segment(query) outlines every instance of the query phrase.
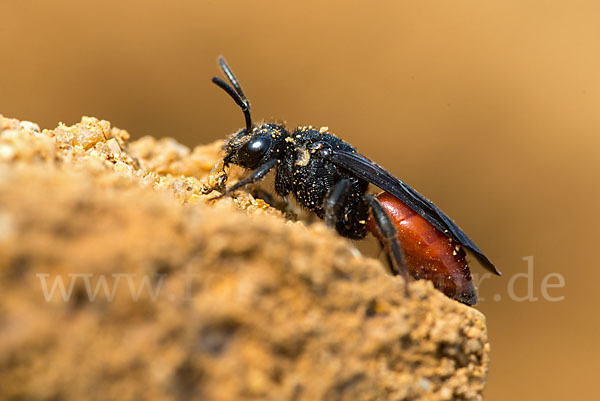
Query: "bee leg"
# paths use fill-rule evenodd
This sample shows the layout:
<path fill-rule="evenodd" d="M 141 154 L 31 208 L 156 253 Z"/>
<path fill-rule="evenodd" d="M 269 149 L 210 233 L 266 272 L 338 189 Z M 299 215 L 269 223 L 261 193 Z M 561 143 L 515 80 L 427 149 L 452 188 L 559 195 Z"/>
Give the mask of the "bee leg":
<path fill-rule="evenodd" d="M 323 219 L 328 226 L 334 228 L 339 218 L 338 216 L 340 209 L 344 204 L 344 202 L 351 184 L 349 179 L 343 179 L 336 183 L 328 192 L 323 205 L 325 213 Z"/>
<path fill-rule="evenodd" d="M 225 190 L 221 195 L 212 198 L 209 200 L 216 200 L 221 198 L 248 184 L 253 183 L 259 181 L 265 177 L 270 170 L 278 164 L 279 160 L 277 159 L 272 159 L 257 168 L 249 177 L 238 182 L 233 185 Z"/>
<path fill-rule="evenodd" d="M 408 284 L 409 282 L 407 266 L 402 248 L 398 240 L 398 233 L 390 217 L 379 201 L 374 197 L 370 195 L 366 195 L 365 198 L 370 205 L 373 215 L 375 223 L 383 237 L 383 245 L 386 249 L 388 257 L 391 262 L 392 273 L 401 275 L 405 282 L 405 290 L 408 295 Z"/>
<path fill-rule="evenodd" d="M 279 199 L 271 193 L 258 187 L 254 187 L 256 188 L 252 188 L 251 193 L 254 198 L 262 199 L 266 203 L 272 207 L 282 211 L 286 210 L 289 204 L 286 198 Z"/>

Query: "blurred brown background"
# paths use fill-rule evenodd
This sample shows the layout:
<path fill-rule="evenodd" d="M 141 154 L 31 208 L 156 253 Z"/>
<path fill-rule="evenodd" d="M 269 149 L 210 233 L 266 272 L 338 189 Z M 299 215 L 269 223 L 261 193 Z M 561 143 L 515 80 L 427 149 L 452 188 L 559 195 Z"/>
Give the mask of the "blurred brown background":
<path fill-rule="evenodd" d="M 479 289 L 483 300 L 477 307 L 487 315 L 493 355 L 485 399 L 563 400 L 591 398 L 600 350 L 597 344 L 599 324 L 595 285 L 600 277 L 596 255 L 600 192 L 598 185 L 600 133 L 600 3 L 592 1 L 463 1 L 305 2 L 300 6 L 274 1 L 91 1 L 57 0 L 50 2 L 3 0 L 0 27 L 0 113 L 10 117 L 34 121 L 49 129 L 61 121 L 72 125 L 84 114 L 104 118 L 134 135 L 173 136 L 190 146 L 222 138 L 243 124 L 243 116 L 231 100 L 208 81 L 217 72 L 216 55 L 225 54 L 253 104 L 254 118 L 276 118 L 294 124 L 325 125 L 436 202 L 465 229 L 505 275 L 484 281 Z M 512 300 L 508 292 L 511 275 L 527 272 L 527 256 L 534 256 L 533 290 L 538 302 Z M 544 300 L 540 289 L 544 275 L 561 273 L 566 287 L 548 289 L 552 297 L 566 297 L 558 303 Z M 527 294 L 525 279 L 517 279 L 515 293 L 520 296 Z"/>

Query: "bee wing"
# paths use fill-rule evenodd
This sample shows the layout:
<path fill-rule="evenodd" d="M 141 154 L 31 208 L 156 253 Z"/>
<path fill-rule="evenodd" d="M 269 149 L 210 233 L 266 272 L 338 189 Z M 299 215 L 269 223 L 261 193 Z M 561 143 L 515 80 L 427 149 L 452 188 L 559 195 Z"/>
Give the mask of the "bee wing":
<path fill-rule="evenodd" d="M 365 180 L 396 197 L 431 224 L 442 233 L 470 250 L 478 260 L 486 269 L 495 274 L 501 275 L 494 265 L 462 230 L 444 213 L 429 200 L 402 181 L 395 177 L 381 166 L 369 159 L 355 152 L 350 152 L 342 150 L 331 150 L 325 158 L 338 166 L 348 170 Z"/>

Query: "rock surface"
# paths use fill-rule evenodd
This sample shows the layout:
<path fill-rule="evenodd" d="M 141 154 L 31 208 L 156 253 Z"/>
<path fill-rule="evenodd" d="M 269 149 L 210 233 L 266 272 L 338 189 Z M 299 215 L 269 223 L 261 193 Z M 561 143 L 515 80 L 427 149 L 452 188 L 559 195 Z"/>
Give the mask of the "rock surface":
<path fill-rule="evenodd" d="M 182 400 L 321 400 L 479 400 L 485 383 L 489 350 L 484 315 L 447 298 L 424 282 L 410 283 L 410 296 L 405 298 L 402 278 L 390 276 L 380 262 L 360 255 L 352 245 L 319 222 L 310 225 L 292 221 L 245 191 L 211 204 L 200 190 L 218 156 L 220 142 L 191 150 L 173 140 L 146 137 L 130 143 L 128 133 L 93 118 L 83 118 L 80 124 L 41 131 L 35 124 L 0 117 L 0 399 L 57 400 Z"/>

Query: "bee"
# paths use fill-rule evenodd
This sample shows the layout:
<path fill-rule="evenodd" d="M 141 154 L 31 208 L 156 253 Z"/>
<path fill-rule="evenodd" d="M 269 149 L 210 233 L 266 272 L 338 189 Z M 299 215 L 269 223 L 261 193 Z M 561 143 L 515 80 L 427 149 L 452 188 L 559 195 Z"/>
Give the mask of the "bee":
<path fill-rule="evenodd" d="M 271 171 L 275 172 L 274 187 L 276 194 L 283 198 L 291 196 L 303 207 L 313 212 L 341 235 L 351 239 L 363 239 L 370 232 L 378 239 L 386 251 L 392 273 L 401 275 L 407 284 L 409 273 L 413 278 L 431 280 L 435 287 L 451 298 L 468 305 L 476 305 L 477 297 L 466 256 L 465 249 L 471 252 L 484 268 L 497 275 L 501 274 L 494 265 L 462 230 L 444 213 L 429 200 L 379 165 L 356 151 L 354 147 L 323 129 L 304 127 L 289 130 L 282 124 L 271 122 L 253 123 L 249 103 L 237 79 L 223 57 L 219 57 L 218 62 L 229 83 L 217 77 L 212 77 L 212 82 L 226 92 L 242 110 L 246 125 L 225 142 L 222 166 L 237 165 L 252 172 L 249 176 L 225 189 L 216 199 L 227 195 L 249 184 L 259 182 Z M 376 195 L 368 194 L 369 183 L 384 191 Z"/>

